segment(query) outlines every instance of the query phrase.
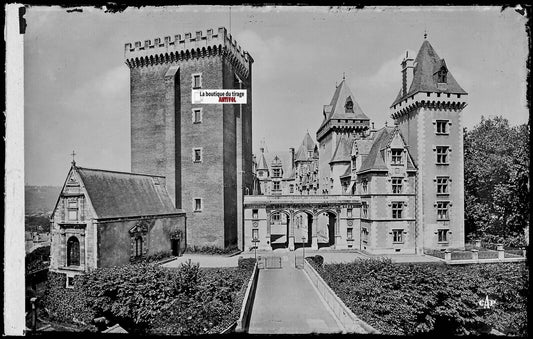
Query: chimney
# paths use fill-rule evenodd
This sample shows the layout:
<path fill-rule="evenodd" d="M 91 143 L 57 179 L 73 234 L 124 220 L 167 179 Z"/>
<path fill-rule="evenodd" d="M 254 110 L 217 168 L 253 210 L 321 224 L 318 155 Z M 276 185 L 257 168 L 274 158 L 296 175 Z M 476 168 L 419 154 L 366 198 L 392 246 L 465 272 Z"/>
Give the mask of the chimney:
<path fill-rule="evenodd" d="M 264 149 L 262 146 L 260 149 L 261 153 L 264 153 Z"/>
<path fill-rule="evenodd" d="M 370 129 L 375 130 L 375 126 L 373 121 L 372 124 L 372 128 Z"/>
<path fill-rule="evenodd" d="M 293 169 L 295 165 L 295 149 L 293 148 L 289 148 L 289 150 L 291 157 L 291 169 Z"/>
<path fill-rule="evenodd" d="M 401 64 L 402 70 L 402 96 L 406 95 L 413 80 L 414 70 L 414 59 L 408 55 L 408 51 L 406 51 L 406 55 Z"/>

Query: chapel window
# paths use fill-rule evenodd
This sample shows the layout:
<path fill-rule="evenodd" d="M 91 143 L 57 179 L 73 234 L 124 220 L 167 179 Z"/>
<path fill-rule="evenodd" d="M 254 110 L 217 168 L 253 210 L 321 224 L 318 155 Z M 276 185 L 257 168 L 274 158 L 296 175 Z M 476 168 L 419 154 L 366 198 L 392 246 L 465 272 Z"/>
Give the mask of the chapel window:
<path fill-rule="evenodd" d="M 67 244 L 67 266 L 80 266 L 80 247 L 79 240 L 74 236 L 73 236 L 68 239 Z"/>

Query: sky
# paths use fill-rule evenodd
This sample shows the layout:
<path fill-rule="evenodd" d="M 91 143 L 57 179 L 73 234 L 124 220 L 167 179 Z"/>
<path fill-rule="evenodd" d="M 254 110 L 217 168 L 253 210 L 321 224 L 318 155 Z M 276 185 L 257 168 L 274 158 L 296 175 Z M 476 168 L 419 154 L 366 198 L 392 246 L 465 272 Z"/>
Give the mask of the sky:
<path fill-rule="evenodd" d="M 262 145 L 269 151 L 287 152 L 289 147 L 298 148 L 307 130 L 316 142 L 316 131 L 323 119 L 322 107 L 330 102 L 336 87 L 344 75 L 358 103 L 377 128 L 391 122 L 389 108 L 400 88 L 401 72 L 400 63 L 406 51 L 415 56 L 423 41 L 424 32 L 439 56 L 445 59 L 450 72 L 468 93 L 469 103 L 463 112 L 464 125 L 470 129 L 480 122 L 481 116 L 503 115 L 513 125 L 528 123 L 528 112 L 526 94 L 526 62 L 528 53 L 526 19 L 512 8 L 502 11 L 497 7 L 367 7 L 363 9 L 318 7 L 253 7 L 197 6 L 129 8 L 121 13 L 106 13 L 101 9 L 84 7 L 82 12 L 68 12 L 64 8 L 35 6 L 28 9 L 25 16 L 27 24 L 24 45 L 24 120 L 25 184 L 62 186 L 75 150 L 77 165 L 84 167 L 123 171 L 130 171 L 130 131 L 129 70 L 124 63 L 124 44 L 189 32 L 226 27 L 244 50 L 253 56 L 253 147 L 255 154 Z"/>

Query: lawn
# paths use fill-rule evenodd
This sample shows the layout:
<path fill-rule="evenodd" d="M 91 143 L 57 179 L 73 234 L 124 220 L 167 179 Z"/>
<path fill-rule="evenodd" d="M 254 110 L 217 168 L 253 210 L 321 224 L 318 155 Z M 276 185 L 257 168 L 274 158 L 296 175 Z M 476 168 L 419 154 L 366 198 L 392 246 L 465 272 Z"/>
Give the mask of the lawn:
<path fill-rule="evenodd" d="M 328 264 L 322 266 L 313 260 L 308 259 L 323 278 L 348 307 L 363 320 L 385 334 L 400 335 L 410 335 L 418 333 L 459 334 L 478 334 L 486 332 L 493 328 L 508 335 L 527 336 L 527 319 L 528 269 L 526 263 L 504 263 L 455 266 L 422 264 L 394 264 L 390 260 L 360 259 L 350 263 Z M 496 302 L 490 309 L 485 309 L 478 303 L 487 297 Z"/>

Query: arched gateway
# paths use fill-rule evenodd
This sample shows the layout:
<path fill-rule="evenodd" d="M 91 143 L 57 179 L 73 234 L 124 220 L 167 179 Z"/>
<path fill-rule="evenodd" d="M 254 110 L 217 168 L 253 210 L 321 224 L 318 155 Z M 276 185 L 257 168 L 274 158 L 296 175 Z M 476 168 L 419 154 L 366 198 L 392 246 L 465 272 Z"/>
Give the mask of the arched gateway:
<path fill-rule="evenodd" d="M 360 237 L 361 232 L 360 219 L 360 212 L 361 202 L 359 197 L 342 195 L 314 196 L 292 196 L 245 196 L 244 203 L 244 233 L 245 249 L 249 249 L 255 246 L 259 249 L 268 250 L 280 248 L 288 248 L 292 250 L 303 246 L 313 249 L 328 247 L 337 249 L 352 248 L 360 248 Z"/>

